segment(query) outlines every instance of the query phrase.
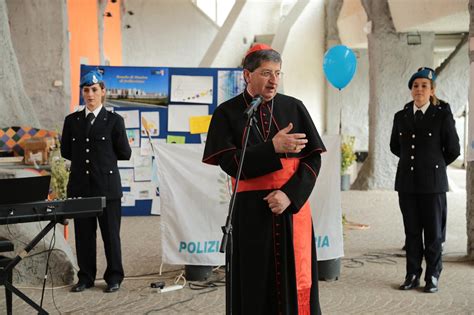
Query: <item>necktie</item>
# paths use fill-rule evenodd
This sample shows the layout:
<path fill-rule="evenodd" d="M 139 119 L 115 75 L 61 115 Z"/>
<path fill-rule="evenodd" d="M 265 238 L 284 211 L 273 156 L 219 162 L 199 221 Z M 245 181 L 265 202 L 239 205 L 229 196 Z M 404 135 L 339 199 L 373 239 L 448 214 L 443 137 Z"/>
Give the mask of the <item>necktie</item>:
<path fill-rule="evenodd" d="M 415 123 L 419 123 L 423 118 L 423 114 L 422 110 L 417 110 L 415 113 Z"/>
<path fill-rule="evenodd" d="M 92 125 L 92 122 L 95 118 L 95 116 L 92 112 L 88 114 L 86 118 L 86 131 L 85 129 L 86 136 L 88 136 Z"/>

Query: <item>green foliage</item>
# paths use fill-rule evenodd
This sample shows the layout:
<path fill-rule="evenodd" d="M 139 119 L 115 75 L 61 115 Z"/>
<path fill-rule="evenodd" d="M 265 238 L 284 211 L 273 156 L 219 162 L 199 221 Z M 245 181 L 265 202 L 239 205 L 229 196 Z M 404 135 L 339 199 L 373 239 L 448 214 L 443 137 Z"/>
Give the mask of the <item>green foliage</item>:
<path fill-rule="evenodd" d="M 61 155 L 60 148 L 60 143 L 57 137 L 55 140 L 56 146 L 51 152 L 49 161 L 51 168 L 51 189 L 53 194 L 55 198 L 60 199 L 65 199 L 67 196 L 67 185 L 69 177 L 69 171 L 67 168 L 65 160 Z"/>
<path fill-rule="evenodd" d="M 347 222 L 347 219 L 345 214 L 342 214 L 342 223 L 344 226 Z"/>
<path fill-rule="evenodd" d="M 356 158 L 355 152 L 354 151 L 354 147 L 355 137 L 351 136 L 344 136 L 342 140 L 341 147 L 341 174 L 345 174 L 345 173 L 350 166 L 355 162 Z"/>
<path fill-rule="evenodd" d="M 342 223 L 343 237 L 347 236 L 346 235 L 344 228 L 344 227 L 347 223 L 347 219 L 345 214 L 342 214 Z"/>

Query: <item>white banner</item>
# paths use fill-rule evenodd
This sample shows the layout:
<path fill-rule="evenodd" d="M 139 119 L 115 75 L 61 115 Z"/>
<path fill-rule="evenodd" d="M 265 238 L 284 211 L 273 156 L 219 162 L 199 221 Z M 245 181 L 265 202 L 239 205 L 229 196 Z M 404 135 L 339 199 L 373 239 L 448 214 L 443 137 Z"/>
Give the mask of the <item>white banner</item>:
<path fill-rule="evenodd" d="M 192 265 L 224 265 L 225 259 L 224 254 L 219 253 L 220 243 L 222 236 L 221 226 L 225 224 L 230 197 L 227 176 L 219 167 L 207 165 L 201 162 L 204 144 L 159 144 L 158 146 L 157 160 L 161 202 L 162 246 L 163 263 L 169 264 Z M 339 136 L 324 136 L 323 140 L 328 151 L 322 155 L 322 166 L 315 189 L 310 197 L 318 255 L 318 260 L 327 260 L 343 256 L 342 222 L 340 191 L 340 143 Z"/>
<path fill-rule="evenodd" d="M 340 136 L 335 135 L 331 136 L 321 136 L 328 152 L 322 153 L 322 164 L 318 178 L 314 189 L 309 199 L 312 211 L 313 223 L 317 250 L 318 260 L 326 260 L 338 258 L 344 256 L 343 245 L 343 241 L 341 201 L 340 182 L 341 178 L 340 171 L 341 165 Z"/>
<path fill-rule="evenodd" d="M 157 155 L 158 175 L 161 203 L 162 245 L 162 255 L 163 263 L 169 264 L 217 266 L 226 264 L 224 254 L 219 253 L 220 243 L 222 236 L 221 226 L 225 224 L 230 197 L 228 192 L 225 173 L 218 167 L 205 164 L 201 162 L 204 146 L 203 144 L 163 144 L 159 143 Z"/>

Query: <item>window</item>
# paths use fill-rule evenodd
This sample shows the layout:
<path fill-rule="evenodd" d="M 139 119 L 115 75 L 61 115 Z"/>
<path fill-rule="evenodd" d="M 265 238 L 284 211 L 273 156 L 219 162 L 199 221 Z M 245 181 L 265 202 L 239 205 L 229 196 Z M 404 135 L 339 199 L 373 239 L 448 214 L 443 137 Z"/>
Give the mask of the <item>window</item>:
<path fill-rule="evenodd" d="M 213 21 L 219 26 L 222 26 L 226 19 L 236 0 L 193 0 L 193 3 Z"/>

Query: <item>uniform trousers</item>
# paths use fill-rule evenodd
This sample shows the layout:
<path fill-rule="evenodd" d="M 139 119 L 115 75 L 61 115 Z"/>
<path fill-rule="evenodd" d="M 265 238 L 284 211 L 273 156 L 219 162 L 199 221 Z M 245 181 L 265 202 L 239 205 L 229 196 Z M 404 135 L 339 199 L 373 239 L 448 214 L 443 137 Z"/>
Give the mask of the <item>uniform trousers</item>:
<path fill-rule="evenodd" d="M 96 260 L 96 254 L 97 222 L 98 220 L 102 236 L 107 264 L 106 270 L 104 274 L 104 279 L 107 284 L 120 284 L 124 277 L 124 272 L 122 262 L 120 234 L 121 216 L 121 199 L 106 200 L 106 209 L 105 207 L 101 216 L 95 217 L 80 218 L 74 219 L 76 248 L 79 270 L 78 274 L 79 282 L 89 285 L 94 284 L 97 269 Z"/>
<path fill-rule="evenodd" d="M 443 234 L 442 229 L 443 211 L 446 207 L 446 193 L 403 193 L 399 192 L 399 203 L 403 218 L 406 240 L 406 265 L 407 275 L 413 274 L 420 277 L 423 271 L 421 265 L 424 256 L 426 263 L 425 281 L 432 276 L 439 278 L 442 268 L 442 248 L 441 246 Z"/>
<path fill-rule="evenodd" d="M 446 201 L 443 208 L 442 217 L 442 242 L 443 244 L 446 240 L 446 234 L 447 216 L 447 204 Z"/>

